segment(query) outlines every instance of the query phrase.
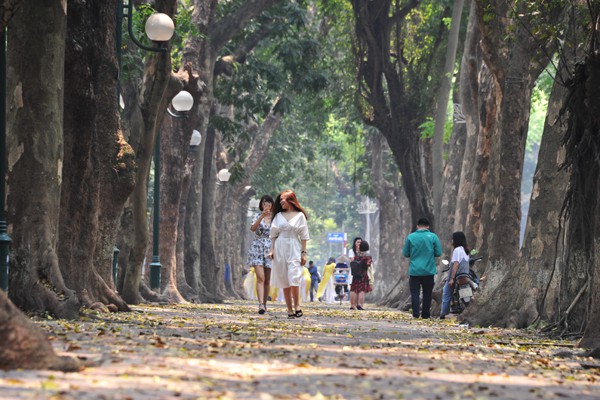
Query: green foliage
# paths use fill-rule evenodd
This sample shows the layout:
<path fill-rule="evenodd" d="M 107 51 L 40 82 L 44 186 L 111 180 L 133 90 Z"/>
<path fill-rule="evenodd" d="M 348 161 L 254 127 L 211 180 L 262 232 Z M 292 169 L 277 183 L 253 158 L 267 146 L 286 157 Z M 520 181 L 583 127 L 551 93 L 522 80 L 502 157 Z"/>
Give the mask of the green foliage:
<path fill-rule="evenodd" d="M 430 139 L 434 137 L 435 125 L 435 120 L 431 117 L 427 117 L 425 122 L 420 125 L 418 129 L 421 129 L 421 139 Z M 443 142 L 448 143 L 452 133 L 453 126 L 453 122 L 451 118 L 452 114 L 450 114 L 450 118 L 447 118 L 444 125 L 444 131 Z"/>

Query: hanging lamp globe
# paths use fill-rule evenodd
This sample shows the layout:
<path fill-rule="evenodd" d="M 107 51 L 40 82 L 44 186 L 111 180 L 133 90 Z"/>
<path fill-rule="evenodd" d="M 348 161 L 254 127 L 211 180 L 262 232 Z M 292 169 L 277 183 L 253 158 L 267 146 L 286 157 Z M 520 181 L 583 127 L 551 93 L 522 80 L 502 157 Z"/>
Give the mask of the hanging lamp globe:
<path fill-rule="evenodd" d="M 184 90 L 178 93 L 172 100 L 171 103 L 174 109 L 179 112 L 185 112 L 190 111 L 194 103 L 193 96 L 188 92 Z"/>
<path fill-rule="evenodd" d="M 147 35 L 150 40 L 157 42 L 165 42 L 170 40 L 173 35 L 175 29 L 173 20 L 166 14 L 162 13 L 155 13 L 150 16 L 147 20 L 145 26 L 145 30 Z"/>

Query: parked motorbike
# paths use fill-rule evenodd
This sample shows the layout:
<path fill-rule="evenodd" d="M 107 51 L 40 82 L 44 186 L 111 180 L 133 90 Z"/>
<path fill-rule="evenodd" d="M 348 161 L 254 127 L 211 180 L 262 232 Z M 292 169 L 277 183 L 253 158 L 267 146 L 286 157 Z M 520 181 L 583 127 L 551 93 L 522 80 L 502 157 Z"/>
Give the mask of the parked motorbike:
<path fill-rule="evenodd" d="M 468 265 L 468 270 L 459 268 L 455 276 L 453 288 L 453 294 L 450 308 L 450 312 L 454 314 L 460 314 L 469 306 L 474 294 L 479 288 L 479 279 L 473 268 L 474 264 L 482 259 L 483 257 L 477 255 L 477 251 L 473 250 L 471 253 Z M 450 263 L 446 260 L 441 261 L 445 266 L 442 272 L 447 272 L 450 268 Z"/>

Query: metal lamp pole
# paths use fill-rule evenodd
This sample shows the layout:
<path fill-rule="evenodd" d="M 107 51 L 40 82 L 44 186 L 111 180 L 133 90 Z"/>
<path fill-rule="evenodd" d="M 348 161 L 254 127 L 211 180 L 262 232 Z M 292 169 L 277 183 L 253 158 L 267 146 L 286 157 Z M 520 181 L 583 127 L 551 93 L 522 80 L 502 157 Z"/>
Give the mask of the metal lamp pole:
<path fill-rule="evenodd" d="M 5 212 L 5 182 L 7 157 L 6 154 L 6 29 L 3 29 L 0 35 L 0 288 L 6 292 L 8 291 L 8 275 L 9 261 L 10 245 L 12 241 L 7 232 L 7 224 Z"/>
<path fill-rule="evenodd" d="M 366 214 L 366 231 L 365 240 L 371 245 L 370 234 L 370 214 L 377 212 L 377 207 L 376 203 L 372 202 L 369 197 L 365 197 L 361 203 L 359 204 L 358 211 L 359 214 Z"/>
<path fill-rule="evenodd" d="M 153 253 L 150 265 L 150 289 L 159 291 L 161 283 L 161 270 L 162 266 L 160 262 L 159 249 L 160 238 L 159 234 L 160 224 L 160 131 L 156 138 L 154 152 L 154 193 L 153 230 Z M 193 97 L 188 91 L 181 91 L 172 99 L 171 104 L 175 111 L 173 113 L 168 107 L 167 110 L 170 115 L 176 118 L 184 117 L 193 105 Z"/>
<path fill-rule="evenodd" d="M 166 53 L 168 49 L 164 44 L 170 40 L 174 32 L 174 24 L 172 20 L 168 15 L 161 13 L 156 13 L 150 16 L 146 22 L 145 29 L 148 38 L 154 42 L 157 46 L 146 46 L 136 39 L 133 30 L 132 15 L 133 17 L 133 0 L 128 0 L 127 5 L 121 0 L 118 3 L 116 34 L 116 49 L 119 72 L 118 80 L 119 82 L 121 67 L 121 51 L 122 29 L 123 19 L 127 17 L 129 37 L 139 48 L 149 51 Z M 160 275 L 161 267 L 159 253 L 159 220 L 160 208 L 159 197 L 160 179 L 159 175 L 160 153 L 160 139 L 158 134 L 155 143 L 154 156 L 155 170 L 154 193 L 153 243 L 153 254 L 150 266 L 150 285 L 151 289 L 160 289 Z M 120 86 L 118 86 L 118 99 L 120 99 Z"/>

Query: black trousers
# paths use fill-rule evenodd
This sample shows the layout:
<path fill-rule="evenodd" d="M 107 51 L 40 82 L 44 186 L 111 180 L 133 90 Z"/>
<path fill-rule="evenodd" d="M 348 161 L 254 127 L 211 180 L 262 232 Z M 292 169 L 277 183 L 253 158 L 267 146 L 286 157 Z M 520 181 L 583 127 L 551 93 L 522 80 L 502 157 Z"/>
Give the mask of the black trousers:
<path fill-rule="evenodd" d="M 432 300 L 432 294 L 434 286 L 434 275 L 429 275 L 427 276 L 410 276 L 409 280 L 409 284 L 411 295 L 413 317 L 418 318 L 420 317 L 425 319 L 430 317 L 430 312 Z M 423 294 L 422 311 L 420 305 L 420 294 L 421 288 L 422 287 Z"/>

